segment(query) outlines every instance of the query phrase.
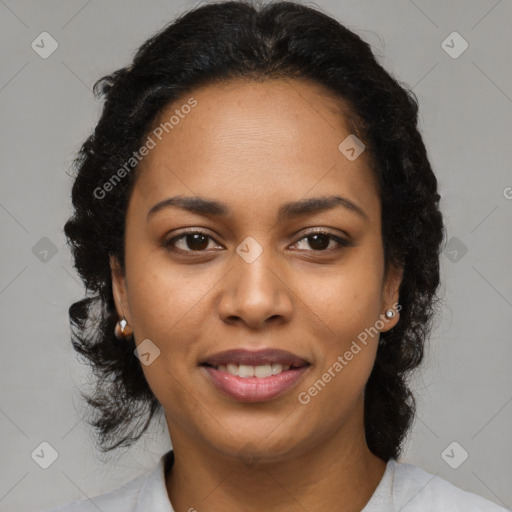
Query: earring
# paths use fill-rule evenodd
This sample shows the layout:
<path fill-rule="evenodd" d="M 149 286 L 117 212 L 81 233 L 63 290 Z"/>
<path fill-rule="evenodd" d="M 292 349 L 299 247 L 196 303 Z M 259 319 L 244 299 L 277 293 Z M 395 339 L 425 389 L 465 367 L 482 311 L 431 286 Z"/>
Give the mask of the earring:
<path fill-rule="evenodd" d="M 390 308 L 391 309 L 387 309 L 385 313 L 386 318 L 390 319 L 395 317 L 396 313 L 395 310 Z M 386 344 L 386 340 L 384 338 L 380 337 L 379 338 L 379 345 L 384 345 Z"/>
<path fill-rule="evenodd" d="M 132 335 L 133 332 L 130 326 L 128 326 L 127 321 L 125 317 L 124 316 L 121 320 L 116 323 L 115 328 L 115 334 L 116 338 L 120 339 L 127 338 Z"/>

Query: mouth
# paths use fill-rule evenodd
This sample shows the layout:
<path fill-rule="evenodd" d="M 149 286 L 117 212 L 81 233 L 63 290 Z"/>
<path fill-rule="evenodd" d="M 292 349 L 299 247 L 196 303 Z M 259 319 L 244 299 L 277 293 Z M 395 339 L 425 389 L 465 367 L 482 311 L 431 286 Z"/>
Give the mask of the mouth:
<path fill-rule="evenodd" d="M 208 357 L 200 365 L 214 368 L 232 375 L 247 378 L 251 377 L 264 378 L 281 374 L 282 372 L 311 365 L 308 361 L 290 352 L 278 349 L 265 349 L 256 351 L 241 349 L 235 349 L 218 353 Z"/>
<path fill-rule="evenodd" d="M 206 371 L 215 387 L 226 395 L 237 400 L 252 402 L 260 402 L 269 400 L 283 394 L 296 385 L 311 365 L 309 361 L 289 352 L 277 349 L 268 349 L 256 351 L 237 349 L 218 353 L 207 358 L 199 364 Z"/>
<path fill-rule="evenodd" d="M 298 368 L 302 368 L 302 366 L 292 366 L 288 364 L 273 363 L 262 365 L 248 365 L 232 363 L 228 363 L 227 365 L 222 365 L 214 366 L 204 362 L 203 366 L 213 368 L 219 371 L 243 378 L 248 378 L 252 377 L 261 378 L 266 378 L 272 376 L 279 375 L 284 372 L 297 369 Z"/>

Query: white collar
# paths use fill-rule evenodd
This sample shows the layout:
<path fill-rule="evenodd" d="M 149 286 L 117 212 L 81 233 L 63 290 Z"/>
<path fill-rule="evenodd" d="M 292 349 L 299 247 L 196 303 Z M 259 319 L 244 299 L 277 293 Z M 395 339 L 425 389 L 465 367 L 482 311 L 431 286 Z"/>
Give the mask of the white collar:
<path fill-rule="evenodd" d="M 162 455 L 156 467 L 149 473 L 146 476 L 137 500 L 134 512 L 146 512 L 150 510 L 153 512 L 174 512 L 168 496 L 165 478 L 166 472 L 167 474 L 174 462 L 174 453 L 172 449 Z M 385 471 L 378 485 L 369 501 L 361 512 L 378 512 L 385 510 L 389 512 L 394 510 L 393 495 L 391 491 L 393 484 L 397 462 L 391 458 L 386 466 Z"/>
<path fill-rule="evenodd" d="M 157 465 L 151 472 L 147 474 L 135 505 L 134 512 L 174 512 L 168 496 L 165 478 L 165 475 L 172 465 L 174 461 L 174 455 L 173 450 L 168 450 L 160 459 Z"/>

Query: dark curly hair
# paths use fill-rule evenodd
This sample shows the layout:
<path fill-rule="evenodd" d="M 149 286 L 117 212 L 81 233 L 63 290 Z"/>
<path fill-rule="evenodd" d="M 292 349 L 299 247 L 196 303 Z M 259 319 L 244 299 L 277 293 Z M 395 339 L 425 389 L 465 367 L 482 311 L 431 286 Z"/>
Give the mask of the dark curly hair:
<path fill-rule="evenodd" d="M 137 175 L 137 167 L 100 199 L 98 191 L 138 149 L 162 109 L 199 86 L 232 79 L 269 80 L 277 78 L 310 80 L 325 87 L 349 107 L 349 121 L 354 132 L 365 144 L 382 203 L 382 234 L 386 266 L 392 263 L 404 268 L 399 292 L 400 320 L 394 328 L 382 334 L 374 366 L 366 386 L 364 416 L 366 438 L 370 451 L 385 461 L 399 456 L 416 412 L 416 402 L 408 386 L 408 376 L 421 362 L 440 298 L 435 294 L 439 284 L 439 251 L 445 233 L 436 183 L 418 127 L 418 102 L 414 93 L 403 86 L 378 63 L 368 43 L 322 11 L 286 0 L 262 5 L 258 0 L 211 3 L 189 10 L 146 41 L 136 52 L 132 64 L 99 79 L 94 86 L 95 95 L 105 98 L 102 113 L 93 134 L 86 139 L 73 163 L 76 174 L 72 190 L 73 214 L 64 227 L 77 270 L 86 287 L 85 298 L 69 306 L 73 348 L 88 361 L 97 379 L 93 394 L 82 394 L 94 415 L 87 422 L 97 430 L 99 449 L 104 453 L 121 446 L 131 446 L 146 431 L 154 415 L 160 415 L 163 409 L 153 394 L 143 374 L 139 360 L 134 355 L 135 341 L 119 342 L 113 334 L 118 317 L 113 298 L 109 257 L 116 256 L 124 273 L 124 239 L 127 204 Z"/>

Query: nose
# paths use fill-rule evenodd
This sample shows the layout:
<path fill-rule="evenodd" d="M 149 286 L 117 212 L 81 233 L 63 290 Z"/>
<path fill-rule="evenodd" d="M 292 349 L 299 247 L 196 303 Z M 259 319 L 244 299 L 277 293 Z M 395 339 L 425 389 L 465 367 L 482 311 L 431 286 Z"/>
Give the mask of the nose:
<path fill-rule="evenodd" d="M 233 268 L 222 281 L 222 286 L 218 304 L 218 315 L 225 322 L 232 325 L 244 324 L 251 329 L 257 330 L 265 328 L 266 323 L 274 325 L 289 322 L 293 312 L 293 292 L 286 278 L 286 274 L 280 266 L 271 261 L 271 252 L 265 250 L 256 260 L 249 263 L 237 255 L 234 256 Z"/>

